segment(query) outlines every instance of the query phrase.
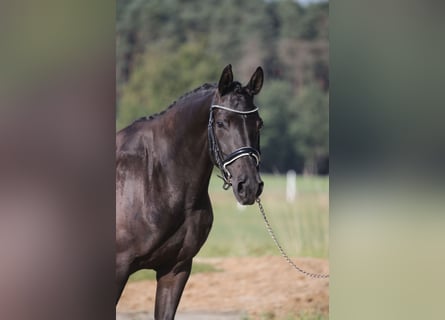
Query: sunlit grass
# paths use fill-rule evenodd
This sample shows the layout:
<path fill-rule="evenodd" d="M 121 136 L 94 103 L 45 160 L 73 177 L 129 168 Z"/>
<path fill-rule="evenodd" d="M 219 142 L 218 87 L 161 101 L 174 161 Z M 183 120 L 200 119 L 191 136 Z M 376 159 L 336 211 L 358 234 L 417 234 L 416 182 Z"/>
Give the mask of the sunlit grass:
<path fill-rule="evenodd" d="M 297 176 L 297 194 L 295 202 L 291 203 L 286 202 L 286 177 L 277 175 L 262 175 L 265 185 L 261 199 L 269 220 L 281 244 L 290 256 L 306 256 L 327 258 L 329 253 L 328 237 L 329 225 L 329 179 L 325 177 L 315 177 Z M 265 227 L 262 217 L 256 204 L 239 209 L 231 189 L 224 191 L 222 187 L 222 181 L 213 175 L 209 189 L 215 216 L 213 226 L 207 242 L 198 255 L 202 257 L 280 255 Z"/>

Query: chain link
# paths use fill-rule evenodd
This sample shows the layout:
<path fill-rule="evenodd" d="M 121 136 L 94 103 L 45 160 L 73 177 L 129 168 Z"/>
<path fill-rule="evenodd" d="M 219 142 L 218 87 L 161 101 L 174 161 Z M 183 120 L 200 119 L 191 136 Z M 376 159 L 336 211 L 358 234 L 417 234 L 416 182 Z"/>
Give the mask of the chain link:
<path fill-rule="evenodd" d="M 291 260 L 282 247 L 279 243 L 276 237 L 266 216 L 265 211 L 261 203 L 260 198 L 257 198 L 256 201 L 258 204 L 260 211 L 262 215 L 268 231 L 271 237 L 275 243 L 281 254 L 288 263 L 298 271 L 306 275 L 307 276 L 314 278 L 329 278 L 329 274 L 316 274 L 308 272 L 300 268 Z"/>

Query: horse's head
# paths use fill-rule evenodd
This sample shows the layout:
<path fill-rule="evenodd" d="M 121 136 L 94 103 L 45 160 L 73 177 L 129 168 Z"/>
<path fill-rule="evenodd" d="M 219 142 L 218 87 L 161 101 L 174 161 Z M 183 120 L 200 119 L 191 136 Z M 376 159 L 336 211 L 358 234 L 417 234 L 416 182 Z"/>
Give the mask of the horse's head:
<path fill-rule="evenodd" d="M 243 86 L 238 82 L 234 80 L 230 64 L 222 72 L 212 104 L 209 125 L 209 135 L 211 152 L 215 162 L 220 168 L 223 174 L 226 186 L 232 185 L 233 191 L 238 202 L 242 204 L 253 204 L 262 191 L 263 183 L 259 174 L 260 151 L 259 139 L 262 122 L 258 112 L 258 108 L 254 105 L 254 96 L 260 92 L 263 82 L 263 68 L 258 67 L 247 85 Z"/>

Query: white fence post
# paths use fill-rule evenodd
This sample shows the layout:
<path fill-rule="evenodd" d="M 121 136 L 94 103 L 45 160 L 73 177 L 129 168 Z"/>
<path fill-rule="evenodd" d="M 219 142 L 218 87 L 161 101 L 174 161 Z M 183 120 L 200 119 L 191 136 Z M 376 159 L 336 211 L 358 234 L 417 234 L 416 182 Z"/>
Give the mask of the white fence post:
<path fill-rule="evenodd" d="M 289 170 L 286 175 L 286 201 L 291 203 L 295 201 L 297 193 L 297 176 L 295 171 L 293 170 Z"/>

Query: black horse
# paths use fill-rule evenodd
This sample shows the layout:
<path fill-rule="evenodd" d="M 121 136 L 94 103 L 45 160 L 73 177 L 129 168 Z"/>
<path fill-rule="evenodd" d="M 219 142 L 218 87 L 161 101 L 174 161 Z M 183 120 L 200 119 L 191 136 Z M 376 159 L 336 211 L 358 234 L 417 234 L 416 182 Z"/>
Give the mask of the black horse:
<path fill-rule="evenodd" d="M 259 131 L 263 123 L 252 98 L 262 90 L 263 72 L 259 66 L 245 87 L 235 81 L 229 64 L 223 71 L 217 85 L 205 84 L 182 97 L 165 111 L 158 115 L 140 119 L 117 133 L 116 148 L 116 304 L 130 274 L 141 269 L 152 269 L 156 271 L 157 284 L 155 310 L 155 319 L 174 319 L 177 307 L 192 266 L 192 260 L 206 240 L 212 225 L 213 216 L 208 187 L 214 164 L 221 170 L 225 188 L 232 186 L 234 194 L 239 203 L 246 205 L 253 204 L 262 191 L 263 183 L 259 175 Z"/>

